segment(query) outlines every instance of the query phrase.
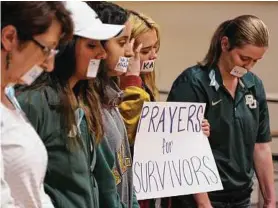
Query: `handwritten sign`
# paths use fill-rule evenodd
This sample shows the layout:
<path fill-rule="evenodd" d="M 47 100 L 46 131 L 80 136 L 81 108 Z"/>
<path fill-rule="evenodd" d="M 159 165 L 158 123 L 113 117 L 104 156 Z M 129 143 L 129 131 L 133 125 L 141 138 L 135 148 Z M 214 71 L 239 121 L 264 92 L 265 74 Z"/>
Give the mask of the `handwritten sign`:
<path fill-rule="evenodd" d="M 138 126 L 135 144 L 133 167 L 133 180 L 138 200 L 182 195 L 219 190 L 223 189 L 219 175 L 211 149 L 208 140 L 202 132 L 201 123 L 204 116 L 205 104 L 197 103 L 158 102 L 145 102 L 142 111 L 140 120 Z"/>

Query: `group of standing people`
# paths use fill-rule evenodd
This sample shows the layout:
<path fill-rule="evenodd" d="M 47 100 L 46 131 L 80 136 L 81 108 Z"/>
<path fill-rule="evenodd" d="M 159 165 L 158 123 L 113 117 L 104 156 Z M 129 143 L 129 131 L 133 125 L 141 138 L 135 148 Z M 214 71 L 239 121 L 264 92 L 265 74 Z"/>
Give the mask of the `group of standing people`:
<path fill-rule="evenodd" d="M 132 161 L 136 129 L 144 102 L 159 101 L 159 94 L 155 80 L 155 63 L 160 46 L 160 29 L 156 22 L 144 14 L 125 9 L 111 2 L 90 2 L 72 1 L 60 2 L 28 1 L 26 2 L 1 2 L 1 129 L 1 207 L 94 208 L 108 208 L 205 207 L 235 207 L 242 208 L 250 206 L 250 195 L 252 191 L 252 179 L 255 167 L 265 201 L 265 207 L 275 207 L 275 197 L 272 161 L 269 146 L 270 136 L 268 112 L 264 89 L 261 80 L 250 71 L 257 60 L 261 59 L 268 46 L 268 30 L 264 23 L 255 16 L 245 15 L 222 23 L 214 34 L 208 53 L 202 62 L 184 71 L 173 84 L 167 101 L 190 102 L 202 102 L 207 104 L 202 130 L 209 139 L 224 188 L 223 191 L 151 200 L 137 201 L 133 184 Z"/>

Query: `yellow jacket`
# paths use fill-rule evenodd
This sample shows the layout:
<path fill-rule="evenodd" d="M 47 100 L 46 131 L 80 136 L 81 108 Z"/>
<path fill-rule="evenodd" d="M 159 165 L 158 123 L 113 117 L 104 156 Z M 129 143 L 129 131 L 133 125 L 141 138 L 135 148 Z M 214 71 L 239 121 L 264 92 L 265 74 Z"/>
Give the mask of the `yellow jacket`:
<path fill-rule="evenodd" d="M 127 131 L 129 142 L 131 147 L 135 146 L 134 145 L 137 127 L 140 118 L 141 112 L 144 102 L 148 102 L 152 101 L 152 97 L 147 91 L 143 89 L 142 82 L 140 76 L 128 76 L 124 77 L 121 77 L 121 79 L 120 86 L 124 93 L 122 101 L 118 107 L 124 121 Z"/>
<path fill-rule="evenodd" d="M 136 133 L 138 122 L 140 118 L 141 112 L 144 102 L 149 102 L 150 100 L 150 95 L 143 89 L 139 87 L 133 86 L 128 86 L 124 91 L 124 96 L 123 100 L 119 106 L 119 109 L 124 121 L 126 127 L 129 140 L 130 144 L 130 147 L 134 145 Z"/>

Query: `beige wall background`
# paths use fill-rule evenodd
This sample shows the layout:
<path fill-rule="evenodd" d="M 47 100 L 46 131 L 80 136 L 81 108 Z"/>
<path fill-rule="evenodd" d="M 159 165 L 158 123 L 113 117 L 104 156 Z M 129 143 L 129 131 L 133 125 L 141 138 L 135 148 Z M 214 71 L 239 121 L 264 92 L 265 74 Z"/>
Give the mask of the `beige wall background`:
<path fill-rule="evenodd" d="M 159 52 L 159 58 L 157 62 L 157 82 L 160 90 L 170 90 L 172 84 L 176 77 L 186 68 L 194 64 L 205 56 L 213 33 L 218 25 L 225 20 L 230 19 L 243 14 L 252 14 L 261 18 L 268 26 L 270 30 L 270 46 L 263 59 L 255 67 L 253 71 L 263 80 L 267 93 L 274 93 L 278 95 L 278 13 L 278 2 L 177 2 L 173 1 L 163 2 L 118 2 L 116 3 L 126 8 L 132 9 L 150 16 L 161 26 L 161 48 Z M 269 104 L 271 119 L 271 128 L 278 130 L 278 104 Z M 165 96 L 161 96 L 161 100 L 165 100 Z"/>

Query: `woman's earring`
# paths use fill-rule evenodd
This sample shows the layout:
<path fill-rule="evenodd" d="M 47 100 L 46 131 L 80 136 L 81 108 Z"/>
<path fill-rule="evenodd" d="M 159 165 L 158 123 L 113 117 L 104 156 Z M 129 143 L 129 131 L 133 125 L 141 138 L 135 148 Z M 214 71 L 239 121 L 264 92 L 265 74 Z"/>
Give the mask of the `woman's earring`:
<path fill-rule="evenodd" d="M 12 56 L 10 51 L 9 53 L 8 51 L 8 53 L 6 57 L 6 69 L 8 70 L 10 66 Z"/>

